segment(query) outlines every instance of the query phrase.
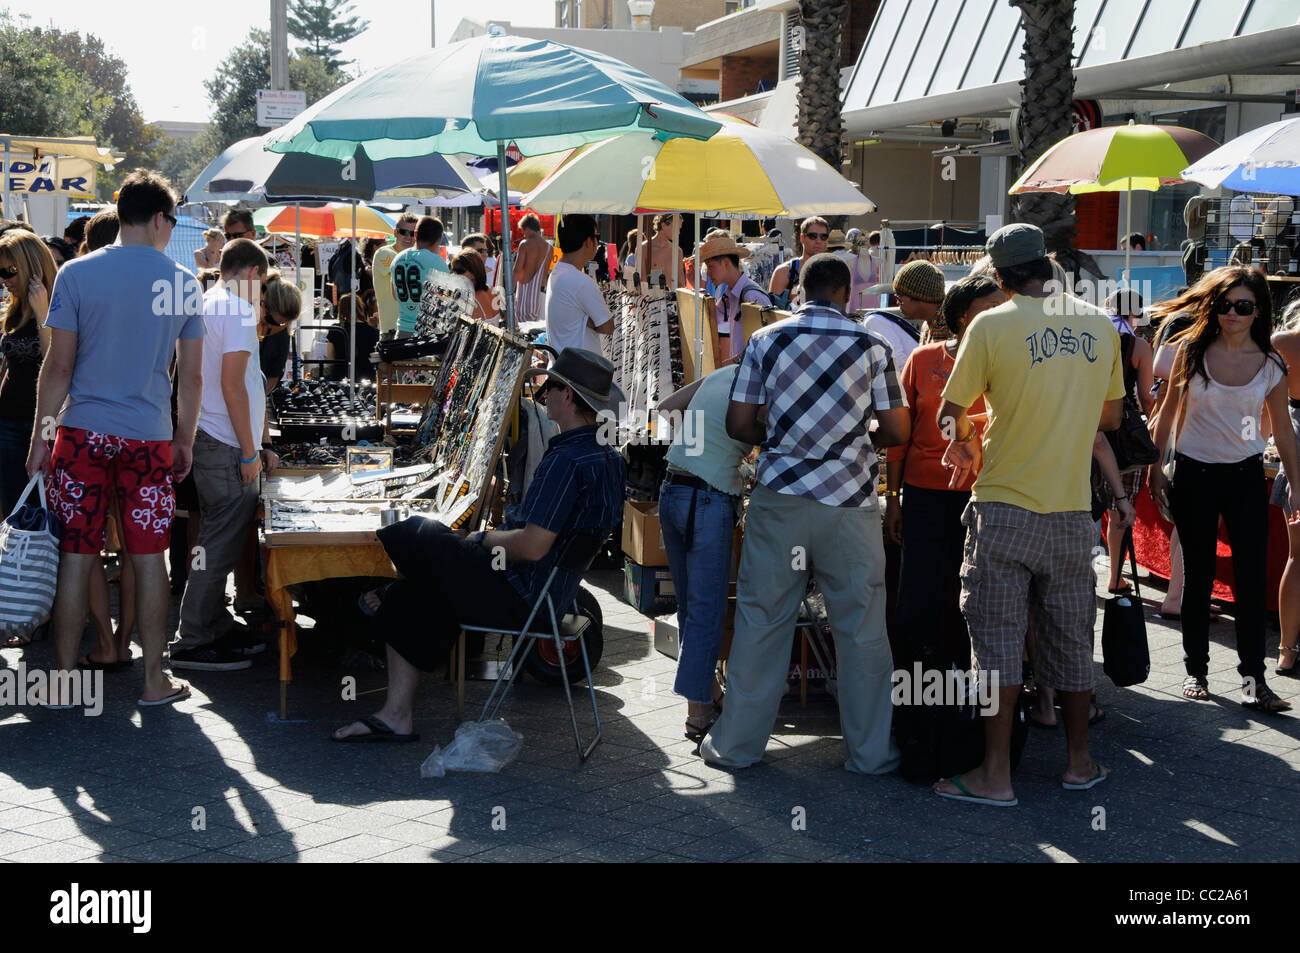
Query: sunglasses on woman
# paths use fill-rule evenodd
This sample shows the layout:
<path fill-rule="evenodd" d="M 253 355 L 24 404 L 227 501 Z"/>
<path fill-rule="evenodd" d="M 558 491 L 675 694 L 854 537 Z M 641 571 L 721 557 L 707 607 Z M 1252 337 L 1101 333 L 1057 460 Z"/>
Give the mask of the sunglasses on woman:
<path fill-rule="evenodd" d="M 10 280 L 18 276 L 18 269 L 14 267 L 2 267 L 0 270 L 0 279 Z"/>
<path fill-rule="evenodd" d="M 1235 301 L 1231 301 L 1224 299 L 1218 302 L 1216 306 L 1216 312 L 1220 315 L 1226 315 L 1230 310 L 1235 311 L 1238 316 L 1247 316 L 1253 314 L 1257 308 L 1256 302 L 1244 299 L 1239 299 Z"/>

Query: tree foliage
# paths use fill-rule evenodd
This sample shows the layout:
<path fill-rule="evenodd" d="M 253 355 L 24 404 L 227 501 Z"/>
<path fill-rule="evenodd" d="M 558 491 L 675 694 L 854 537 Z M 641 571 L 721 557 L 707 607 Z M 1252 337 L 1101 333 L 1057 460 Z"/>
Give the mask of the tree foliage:
<path fill-rule="evenodd" d="M 334 71 L 351 62 L 340 59 L 341 45 L 360 35 L 368 28 L 369 22 L 351 14 L 354 5 L 347 0 L 289 0 L 287 17 L 288 32 L 295 38 L 308 45 L 298 52 L 308 50 L 326 64 L 328 71 Z"/>
<path fill-rule="evenodd" d="M 145 123 L 129 86 L 126 63 L 106 50 L 102 41 L 95 35 L 29 27 L 0 10 L 0 86 L 6 93 L 0 100 L 0 131 L 20 135 L 53 137 L 87 135 L 95 137 L 99 145 L 126 153 L 126 158 L 114 172 L 99 172 L 100 195 L 110 194 L 127 169 L 156 165 L 165 140 L 156 126 Z"/>
<path fill-rule="evenodd" d="M 204 84 L 214 108 L 212 135 L 205 138 L 207 147 L 215 147 L 209 159 L 236 141 L 264 134 L 268 130 L 257 125 L 256 114 L 257 91 L 270 86 L 270 35 L 266 30 L 252 29 L 246 40 L 227 54 L 215 75 Z M 331 70 L 323 60 L 311 53 L 297 52 L 290 57 L 289 68 L 290 87 L 305 92 L 309 105 L 346 83 L 350 77 L 338 70 Z"/>

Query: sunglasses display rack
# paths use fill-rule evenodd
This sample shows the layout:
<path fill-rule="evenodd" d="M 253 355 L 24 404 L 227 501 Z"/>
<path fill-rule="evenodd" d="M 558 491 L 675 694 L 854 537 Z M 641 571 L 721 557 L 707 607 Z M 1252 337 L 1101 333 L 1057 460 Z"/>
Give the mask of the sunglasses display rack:
<path fill-rule="evenodd" d="M 1294 277 L 1300 272 L 1300 200 L 1284 195 L 1238 193 L 1234 195 L 1212 199 L 1206 211 L 1205 224 L 1205 241 L 1213 259 L 1205 265 L 1206 269 L 1231 261 L 1245 263 L 1264 268 L 1270 276 L 1280 275 Z"/>
<path fill-rule="evenodd" d="M 474 286 L 468 278 L 458 275 L 434 272 L 425 280 L 415 332 L 416 338 L 434 341 L 441 340 L 453 331 L 459 317 L 472 318 L 475 304 Z"/>
<path fill-rule="evenodd" d="M 286 382 L 271 392 L 271 404 L 275 411 L 282 439 L 288 443 L 314 442 L 322 439 L 344 443 L 363 441 L 378 442 L 383 439 L 383 426 L 376 421 L 376 391 L 372 381 L 357 382 L 356 397 L 349 396 L 347 383 L 305 379 L 291 384 Z"/>
<path fill-rule="evenodd" d="M 764 243 L 752 243 L 745 246 L 750 252 L 749 257 L 741 259 L 741 265 L 747 277 L 765 291 L 769 287 L 772 274 L 784 259 L 782 248 L 778 243 L 769 241 Z"/>
<path fill-rule="evenodd" d="M 633 280 L 602 283 L 600 287 L 614 322 L 613 334 L 601 337 L 602 354 L 614 365 L 613 382 L 623 391 L 627 404 L 620 412 L 619 445 L 652 434 L 654 413 L 660 402 L 685 383 L 685 370 L 682 357 L 682 336 L 675 295 L 669 294 L 662 280 L 656 288 L 643 287 L 636 275 Z"/>

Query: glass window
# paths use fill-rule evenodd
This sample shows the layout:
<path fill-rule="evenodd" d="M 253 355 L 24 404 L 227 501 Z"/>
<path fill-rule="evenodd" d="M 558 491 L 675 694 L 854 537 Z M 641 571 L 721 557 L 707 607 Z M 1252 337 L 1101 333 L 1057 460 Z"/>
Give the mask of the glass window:
<path fill-rule="evenodd" d="M 972 59 L 963 88 L 970 88 L 991 85 L 1001 68 L 1008 49 L 1008 43 L 1018 28 L 1020 15 L 1018 10 L 1003 2 L 996 2 L 986 28 Z M 1017 50 L 1010 55 L 1019 55 Z"/>
<path fill-rule="evenodd" d="M 1294 2 L 1279 2 L 1279 0 L 1254 0 L 1239 36 L 1274 29 L 1276 29 L 1300 23 L 1300 10 Z"/>
<path fill-rule="evenodd" d="M 1185 48 L 1230 37 L 1244 8 L 1244 0 L 1198 0 L 1186 33 L 1179 46 Z M 1266 5 L 1291 6 L 1289 2 Z"/>
<path fill-rule="evenodd" d="M 859 77 L 863 88 L 855 102 L 861 101 L 863 106 L 893 102 L 892 96 L 884 92 L 879 81 L 891 52 L 899 25 L 909 4 L 907 0 L 885 0 L 877 13 L 860 61 Z"/>
<path fill-rule="evenodd" d="M 1102 5 L 1102 0 L 1077 0 L 1075 8 L 1074 23 L 1074 50 L 1076 65 L 1083 52 L 1083 46 L 1088 37 Z"/>
<path fill-rule="evenodd" d="M 1149 0 L 1144 14 L 1125 58 L 1135 58 L 1165 52 L 1172 49 L 1189 11 L 1187 0 Z"/>
<path fill-rule="evenodd" d="M 908 69 L 897 97 L 900 102 L 923 97 L 932 78 L 936 65 L 935 58 L 943 47 L 944 42 L 950 37 L 961 6 L 961 0 L 935 0 L 925 28 L 921 44 Z"/>
<path fill-rule="evenodd" d="M 926 94 L 936 94 L 956 91 L 976 49 L 977 43 L 995 0 L 967 0 L 954 26 L 940 60 L 935 66 L 934 74 Z"/>
<path fill-rule="evenodd" d="M 1092 33 L 1091 41 L 1079 60 L 1079 66 L 1083 67 L 1120 61 L 1133 33 L 1143 5 L 1129 0 L 1107 0 Z"/>
<path fill-rule="evenodd" d="M 1024 33 L 1023 26 L 1018 26 L 1011 42 L 1010 47 L 996 78 L 995 82 L 1019 81 L 1025 78 L 1025 67 L 1022 55 L 1024 43 Z"/>

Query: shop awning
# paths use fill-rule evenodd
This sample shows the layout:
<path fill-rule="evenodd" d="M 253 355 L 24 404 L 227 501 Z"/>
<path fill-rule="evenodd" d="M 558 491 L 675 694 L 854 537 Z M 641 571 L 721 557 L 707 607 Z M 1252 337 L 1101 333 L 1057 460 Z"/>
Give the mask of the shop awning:
<path fill-rule="evenodd" d="M 1004 0 L 883 0 L 856 66 L 843 103 L 846 132 L 852 135 L 957 117 L 1002 113 L 1019 104 L 1024 67 L 1020 54 L 1024 39 L 1017 10 Z M 1289 63 L 1300 57 L 1300 14 L 1293 3 L 1258 0 L 1141 0 L 1129 4 L 1106 0 L 1077 0 L 1075 18 L 1075 96 L 1094 99 L 1125 91 Z"/>
<path fill-rule="evenodd" d="M 114 155 L 110 149 L 99 147 L 92 137 L 68 137 L 64 138 L 44 137 L 14 136 L 0 133 L 0 150 L 7 149 L 14 153 L 38 154 L 42 156 L 55 156 L 81 159 L 102 165 L 104 169 L 111 169 L 124 158 Z"/>

